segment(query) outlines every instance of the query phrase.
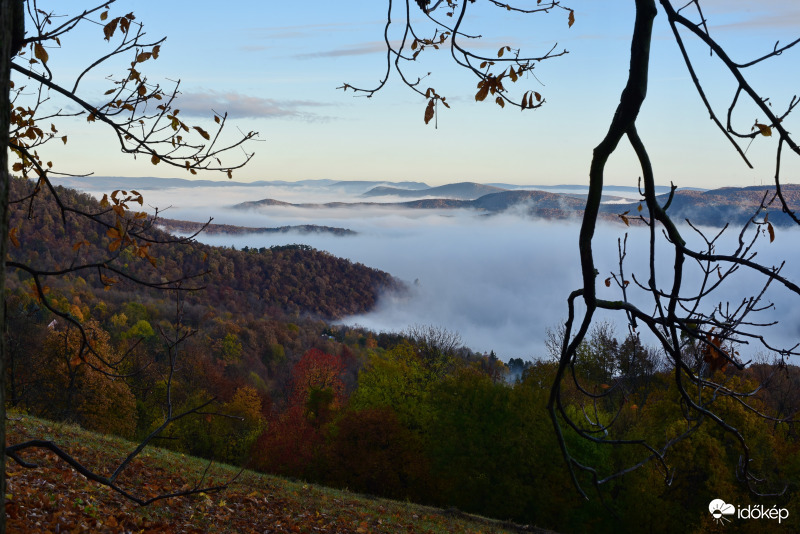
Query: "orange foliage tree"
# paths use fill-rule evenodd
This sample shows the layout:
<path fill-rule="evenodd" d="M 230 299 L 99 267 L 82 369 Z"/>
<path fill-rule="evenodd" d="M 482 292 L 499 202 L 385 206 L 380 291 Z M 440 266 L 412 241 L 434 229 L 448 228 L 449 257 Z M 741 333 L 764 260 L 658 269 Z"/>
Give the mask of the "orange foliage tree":
<path fill-rule="evenodd" d="M 90 320 L 84 324 L 84 330 L 93 346 L 94 351 L 89 351 L 81 333 L 74 327 L 68 326 L 63 330 L 53 328 L 46 337 L 42 349 L 34 354 L 28 372 L 35 373 L 38 386 L 30 391 L 22 405 L 47 418 L 77 423 L 85 428 L 103 433 L 112 433 L 131 438 L 136 428 L 136 401 L 126 382 L 120 377 L 115 377 L 112 367 L 120 357 L 109 344 L 109 334 L 101 329 L 96 321 Z"/>

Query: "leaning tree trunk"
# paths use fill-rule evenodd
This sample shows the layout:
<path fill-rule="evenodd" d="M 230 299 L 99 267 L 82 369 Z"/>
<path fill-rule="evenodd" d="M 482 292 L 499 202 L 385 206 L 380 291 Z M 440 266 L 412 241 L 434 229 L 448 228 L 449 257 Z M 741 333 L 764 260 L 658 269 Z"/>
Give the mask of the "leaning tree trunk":
<path fill-rule="evenodd" d="M 15 33 L 16 14 L 21 14 L 22 0 L 0 0 L 0 259 L 4 263 L 0 267 L 0 319 L 0 442 L 5 450 L 6 437 L 5 428 L 5 367 L 7 356 L 5 303 L 5 262 L 7 251 L 7 241 L 9 221 L 9 195 L 10 181 L 8 159 L 8 150 L 10 122 L 10 67 L 12 55 L 15 51 L 12 43 L 13 37 L 22 34 L 19 27 Z M 5 473 L 6 469 L 5 453 L 0 455 L 0 502 L 2 509 L 0 516 L 0 534 L 5 533 L 5 504 L 6 486 Z"/>

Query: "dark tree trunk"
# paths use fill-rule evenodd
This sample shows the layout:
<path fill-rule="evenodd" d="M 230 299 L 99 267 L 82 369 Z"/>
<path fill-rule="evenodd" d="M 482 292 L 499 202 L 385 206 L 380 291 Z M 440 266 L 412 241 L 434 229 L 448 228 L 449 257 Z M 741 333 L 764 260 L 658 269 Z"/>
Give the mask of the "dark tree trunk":
<path fill-rule="evenodd" d="M 13 0 L 0 0 L 0 257 L 5 264 L 9 219 L 8 210 L 9 191 L 8 152 L 10 110 L 10 79 L 11 43 L 13 31 Z M 7 350 L 5 316 L 5 265 L 0 268 L 0 294 L 3 304 L 0 309 L 0 440 L 5 450 L 5 389 L 4 384 Z M 4 511 L 0 516 L 0 533 L 5 533 L 5 453 L 0 455 L 0 502 Z"/>
<path fill-rule="evenodd" d="M 7 253 L 7 239 L 9 228 L 9 195 L 10 183 L 8 153 L 10 122 L 10 67 L 12 55 L 16 52 L 20 40 L 24 35 L 24 21 L 20 24 L 20 15 L 24 15 L 22 0 L 0 0 L 0 259 L 4 262 L 0 271 L 0 298 L 3 304 L 0 308 L 0 442 L 5 450 L 6 439 L 5 426 L 6 415 L 5 406 L 5 374 L 7 355 L 5 300 L 5 260 Z M 6 486 L 5 473 L 6 469 L 5 453 L 0 455 L 0 502 L 2 509 L 0 516 L 0 534 L 5 533 L 5 504 Z"/>

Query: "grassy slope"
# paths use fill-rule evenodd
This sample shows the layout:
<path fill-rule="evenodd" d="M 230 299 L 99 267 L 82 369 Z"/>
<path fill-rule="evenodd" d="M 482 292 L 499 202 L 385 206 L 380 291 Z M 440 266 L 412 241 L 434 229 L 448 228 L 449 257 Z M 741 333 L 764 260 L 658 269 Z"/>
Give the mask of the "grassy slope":
<path fill-rule="evenodd" d="M 61 532 L 253 533 L 274 532 L 369 533 L 534 532 L 547 533 L 534 527 L 519 527 L 456 512 L 359 495 L 246 471 L 221 493 L 163 500 L 146 507 L 138 507 L 108 489 L 87 481 L 49 452 L 29 450 L 22 457 L 39 465 L 38 469 L 26 469 L 9 460 L 8 470 L 9 489 L 6 509 L 9 531 L 30 533 Z M 7 423 L 9 444 L 34 438 L 52 440 L 90 468 L 100 471 L 111 468 L 135 446 L 122 439 L 88 432 L 78 427 L 12 414 Z M 121 485 L 145 496 L 194 486 L 208 466 L 205 461 L 152 447 L 133 463 L 122 477 Z M 214 465 L 207 471 L 205 484 L 214 485 L 235 476 L 238 470 L 230 466 Z"/>

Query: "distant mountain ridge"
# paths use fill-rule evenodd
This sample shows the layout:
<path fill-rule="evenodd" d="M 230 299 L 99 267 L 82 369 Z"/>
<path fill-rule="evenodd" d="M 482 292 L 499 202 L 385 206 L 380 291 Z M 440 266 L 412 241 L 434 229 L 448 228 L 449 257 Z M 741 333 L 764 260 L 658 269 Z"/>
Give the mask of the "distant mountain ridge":
<path fill-rule="evenodd" d="M 256 209 L 273 206 L 289 206 L 302 208 L 323 209 L 370 207 L 402 208 L 413 209 L 471 209 L 489 213 L 499 213 L 514 208 L 519 208 L 529 215 L 538 217 L 562 219 L 579 216 L 585 204 L 583 200 L 572 196 L 538 191 L 501 191 L 481 196 L 474 200 L 464 200 L 444 198 L 422 199 L 403 202 L 386 203 L 380 202 L 333 202 L 321 204 L 315 203 L 305 203 L 295 204 L 269 199 L 245 202 L 232 206 L 237 209 Z"/>
<path fill-rule="evenodd" d="M 371 188 L 381 186 L 392 187 L 403 190 L 414 190 L 430 188 L 425 182 L 411 181 L 402 181 L 396 182 L 384 180 L 377 181 L 313 179 L 295 181 L 277 180 L 262 180 L 247 182 L 228 180 L 197 180 L 178 178 L 132 177 L 84 176 L 82 177 L 60 177 L 54 180 L 55 184 L 84 191 L 108 191 L 116 189 L 125 189 L 147 190 L 186 187 L 184 188 L 203 187 L 229 187 L 233 186 L 254 187 L 322 187 L 332 189 L 349 191 L 359 194 Z"/>
<path fill-rule="evenodd" d="M 533 190 L 501 190 L 470 200 L 447 198 L 431 198 L 400 202 L 335 202 L 320 204 L 295 204 L 269 199 L 240 203 L 233 207 L 239 209 L 256 209 L 268 206 L 289 206 L 307 208 L 377 207 L 421 209 L 472 209 L 487 213 L 499 213 L 511 209 L 516 209 L 529 216 L 551 219 L 562 219 L 582 216 L 585 200 L 574 195 Z M 676 191 L 668 212 L 675 221 L 690 220 L 693 224 L 720 227 L 728 223 L 742 225 L 753 216 L 768 188 L 763 186 L 750 186 L 745 188 L 728 187 L 709 191 L 688 189 Z M 640 201 L 630 202 L 601 204 L 600 218 L 604 220 L 620 220 L 618 215 L 628 212 L 629 219 L 636 218 Z M 769 212 L 769 222 L 779 226 L 791 226 L 793 221 L 774 203 Z M 789 205 L 800 206 L 800 184 L 785 184 L 781 189 Z M 664 193 L 658 197 L 660 204 L 665 204 L 669 195 Z"/>
<path fill-rule="evenodd" d="M 220 180 L 146 177 L 90 176 L 81 177 L 61 177 L 54 179 L 56 184 L 85 191 L 124 189 L 146 190 L 185 187 L 229 187 L 233 186 L 250 187 L 318 187 L 352 191 L 371 196 L 377 196 L 380 192 L 370 193 L 373 188 L 386 188 L 387 195 L 396 192 L 409 197 L 414 195 L 413 191 L 428 196 L 449 196 L 448 189 L 467 184 L 487 189 L 482 194 L 504 190 L 537 190 L 551 192 L 572 192 L 580 194 L 588 191 L 588 186 L 576 184 L 546 185 L 523 185 L 503 183 L 488 183 L 464 182 L 432 187 L 421 181 L 358 180 L 309 179 L 295 181 L 281 180 L 260 180 L 247 182 L 224 179 Z M 639 189 L 634 186 L 605 185 L 604 190 L 608 193 L 636 193 Z M 668 193 L 669 186 L 656 186 L 656 193 Z"/>
<path fill-rule="evenodd" d="M 485 185 L 511 190 L 538 190 L 550 192 L 570 191 L 584 194 L 588 192 L 588 185 L 574 184 L 548 185 L 523 185 L 525 186 L 501 183 L 490 183 Z M 604 185 L 603 189 L 605 194 L 614 193 L 630 193 L 637 194 L 640 189 L 636 186 L 628 186 Z M 669 186 L 655 186 L 655 190 L 657 194 L 662 194 L 667 193 L 671 190 Z M 705 190 L 705 189 L 689 187 L 680 189 Z"/>
<path fill-rule="evenodd" d="M 549 185 L 524 185 L 501 183 L 488 183 L 464 182 L 432 187 L 421 181 L 358 180 L 310 179 L 296 181 L 278 180 L 260 180 L 249 182 L 229 180 L 196 180 L 180 178 L 94 176 L 83 177 L 62 177 L 55 179 L 56 184 L 84 191 L 109 192 L 115 189 L 145 191 L 178 188 L 195 188 L 200 187 L 223 188 L 232 187 L 263 188 L 276 187 L 302 190 L 304 188 L 322 189 L 331 194 L 359 195 L 366 198 L 378 196 L 397 196 L 401 198 L 414 199 L 437 197 L 464 200 L 475 200 L 486 194 L 507 190 L 512 191 L 533 190 L 572 195 L 582 199 L 588 191 L 588 186 L 575 184 Z M 639 190 L 634 186 L 605 185 L 604 190 L 604 201 L 624 200 L 612 195 L 616 194 L 629 198 Z M 656 193 L 668 193 L 670 188 L 666 186 L 656 186 Z"/>
<path fill-rule="evenodd" d="M 297 187 L 313 185 L 320 186 L 328 186 L 337 182 L 333 180 L 306 180 L 294 182 L 286 181 L 265 181 L 243 182 L 228 180 L 223 181 L 207 180 L 194 180 L 179 178 L 138 177 L 110 177 L 88 176 L 86 177 L 60 177 L 54 180 L 55 184 L 84 191 L 108 190 L 119 189 L 129 190 L 133 189 L 142 190 L 162 189 L 183 187 L 187 188 L 200 187 L 229 187 L 233 185 L 237 186 L 256 187 L 274 186 Z"/>
<path fill-rule="evenodd" d="M 361 195 L 363 197 L 386 196 L 393 196 L 409 198 L 418 198 L 421 196 L 442 197 L 451 199 L 466 200 L 474 200 L 488 194 L 505 191 L 503 188 L 471 182 L 462 182 L 442 186 L 413 189 L 402 189 L 397 187 L 379 186 L 373 188 Z"/>
<path fill-rule="evenodd" d="M 765 186 L 749 186 L 747 187 L 728 187 L 706 191 L 682 190 L 676 191 L 668 211 L 673 220 L 680 221 L 688 219 L 694 224 L 720 227 L 729 222 L 741 225 L 753 216 L 762 199 L 770 188 Z M 768 210 L 770 223 L 779 226 L 796 226 L 787 214 L 783 213 L 777 199 Z M 788 204 L 796 209 L 800 208 L 800 184 L 782 184 L 781 190 Z M 662 204 L 666 202 L 668 195 L 660 195 L 659 200 Z M 774 188 L 768 198 L 774 193 Z"/>
<path fill-rule="evenodd" d="M 349 181 L 340 181 L 330 184 L 331 187 L 338 188 L 355 188 L 368 187 L 375 188 L 384 187 L 401 191 L 412 191 L 425 190 L 431 187 L 422 182 L 412 181 L 391 182 L 389 181 L 367 181 L 351 180 Z"/>

